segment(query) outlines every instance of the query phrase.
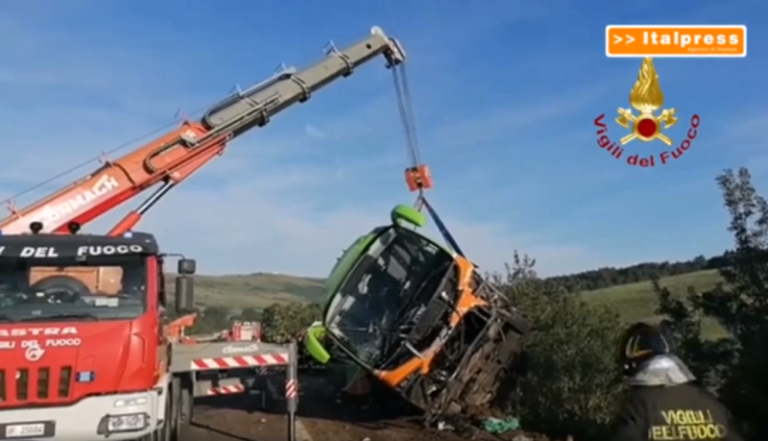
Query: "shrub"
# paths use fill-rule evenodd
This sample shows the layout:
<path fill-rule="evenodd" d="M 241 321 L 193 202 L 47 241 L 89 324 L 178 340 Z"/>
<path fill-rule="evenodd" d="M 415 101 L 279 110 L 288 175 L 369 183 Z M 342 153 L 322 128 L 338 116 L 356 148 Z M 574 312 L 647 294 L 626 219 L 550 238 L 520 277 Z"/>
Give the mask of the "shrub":
<path fill-rule="evenodd" d="M 262 319 L 263 337 L 264 341 L 275 343 L 286 343 L 296 338 L 298 334 L 310 326 L 314 321 L 319 320 L 321 313 L 321 309 L 319 305 L 315 304 L 307 304 L 296 302 L 281 304 L 273 304 L 263 310 L 262 315 Z"/>
<path fill-rule="evenodd" d="M 594 439 L 604 436 L 607 425 L 613 417 L 623 388 L 616 356 L 622 325 L 618 316 L 607 309 L 586 304 L 576 294 L 567 292 L 556 284 L 539 279 L 534 270 L 535 262 L 526 256 L 519 256 L 516 252 L 512 266 L 507 268 L 506 276 L 497 278 L 503 290 L 527 316 L 534 330 L 526 344 L 530 370 L 523 387 L 523 402 L 522 417 L 524 427 L 557 436 L 573 435 L 578 439 Z"/>

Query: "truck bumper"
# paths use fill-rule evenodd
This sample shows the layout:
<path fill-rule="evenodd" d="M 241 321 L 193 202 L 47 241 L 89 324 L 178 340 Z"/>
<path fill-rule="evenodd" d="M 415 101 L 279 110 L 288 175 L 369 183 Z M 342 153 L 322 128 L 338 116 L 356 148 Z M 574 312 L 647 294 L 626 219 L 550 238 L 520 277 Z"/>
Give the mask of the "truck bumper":
<path fill-rule="evenodd" d="M 152 432 L 157 428 L 157 418 L 159 402 L 158 392 L 147 392 L 94 397 L 89 397 L 69 406 L 5 410 L 0 410 L 0 439 L 15 439 L 6 435 L 15 430 L 10 426 L 27 425 L 26 436 L 17 433 L 15 437 L 30 441 L 75 441 L 126 440 L 139 438 Z M 46 433 L 39 438 L 33 436 L 32 426 L 36 424 L 44 424 Z"/>

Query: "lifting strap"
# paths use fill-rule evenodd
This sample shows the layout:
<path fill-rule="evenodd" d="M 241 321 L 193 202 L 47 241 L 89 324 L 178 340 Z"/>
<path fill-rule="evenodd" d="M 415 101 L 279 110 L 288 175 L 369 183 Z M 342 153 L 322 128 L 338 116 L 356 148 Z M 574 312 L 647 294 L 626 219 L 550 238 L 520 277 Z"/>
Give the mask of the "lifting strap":
<path fill-rule="evenodd" d="M 405 170 L 405 180 L 410 192 L 418 192 L 415 208 L 420 211 L 425 209 L 436 225 L 443 238 L 454 251 L 464 257 L 463 252 L 446 226 L 426 197 L 424 192 L 434 187 L 428 165 L 422 163 L 419 148 L 414 115 L 405 66 L 405 62 L 392 68 L 393 76 L 399 111 L 405 134 L 407 151 L 412 165 Z"/>
<path fill-rule="evenodd" d="M 423 206 L 435 223 L 436 226 L 446 242 L 452 247 L 455 252 L 461 256 L 465 256 L 458 244 L 442 220 L 432 206 L 424 196 L 420 196 L 417 204 Z"/>

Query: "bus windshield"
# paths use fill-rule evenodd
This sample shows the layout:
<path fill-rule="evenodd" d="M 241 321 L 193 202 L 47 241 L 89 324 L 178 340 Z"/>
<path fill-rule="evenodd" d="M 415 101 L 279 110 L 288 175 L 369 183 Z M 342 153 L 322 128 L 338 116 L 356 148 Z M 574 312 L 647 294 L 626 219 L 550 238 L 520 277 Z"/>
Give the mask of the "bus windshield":
<path fill-rule="evenodd" d="M 388 333 L 395 332 L 395 324 L 408 307 L 410 300 L 417 295 L 423 282 L 436 267 L 453 260 L 450 254 L 423 236 L 404 228 L 393 228 L 382 234 L 360 259 L 343 284 L 334 294 L 326 313 L 324 324 L 329 332 L 360 361 L 369 366 L 374 366 L 382 355 L 382 347 Z"/>
<path fill-rule="evenodd" d="M 98 258 L 80 262 L 71 257 L 55 259 L 13 258 L 0 258 L 0 322 L 53 321 L 80 319 L 106 320 L 136 318 L 147 310 L 147 272 L 144 256 L 132 255 Z"/>

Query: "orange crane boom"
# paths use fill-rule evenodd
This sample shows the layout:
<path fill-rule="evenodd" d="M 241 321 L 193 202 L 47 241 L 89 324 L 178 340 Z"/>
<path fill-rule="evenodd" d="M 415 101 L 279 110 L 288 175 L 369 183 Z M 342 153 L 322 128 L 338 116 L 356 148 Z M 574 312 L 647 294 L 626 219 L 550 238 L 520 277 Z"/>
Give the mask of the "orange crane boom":
<path fill-rule="evenodd" d="M 210 108 L 199 121 L 184 121 L 181 126 L 113 161 L 106 161 L 99 169 L 56 192 L 22 209 L 11 209 L 11 215 L 0 221 L 0 232 L 7 235 L 28 233 L 31 222 L 42 222 L 44 232 L 66 232 L 72 222 L 82 226 L 153 186 L 160 185 L 148 198 L 113 227 L 109 235 L 119 235 L 132 229 L 152 206 L 173 188 L 223 152 L 228 142 L 250 129 L 266 125 L 271 117 L 294 104 L 308 100 L 313 92 L 338 79 L 350 75 L 356 67 L 380 55 L 385 57 L 388 67 L 396 67 L 405 60 L 405 53 L 397 40 L 387 37 L 380 28 L 374 27 L 367 38 L 343 50 L 332 47 L 321 61 L 299 73 L 294 68 L 286 69 L 263 82 L 232 95 Z"/>

